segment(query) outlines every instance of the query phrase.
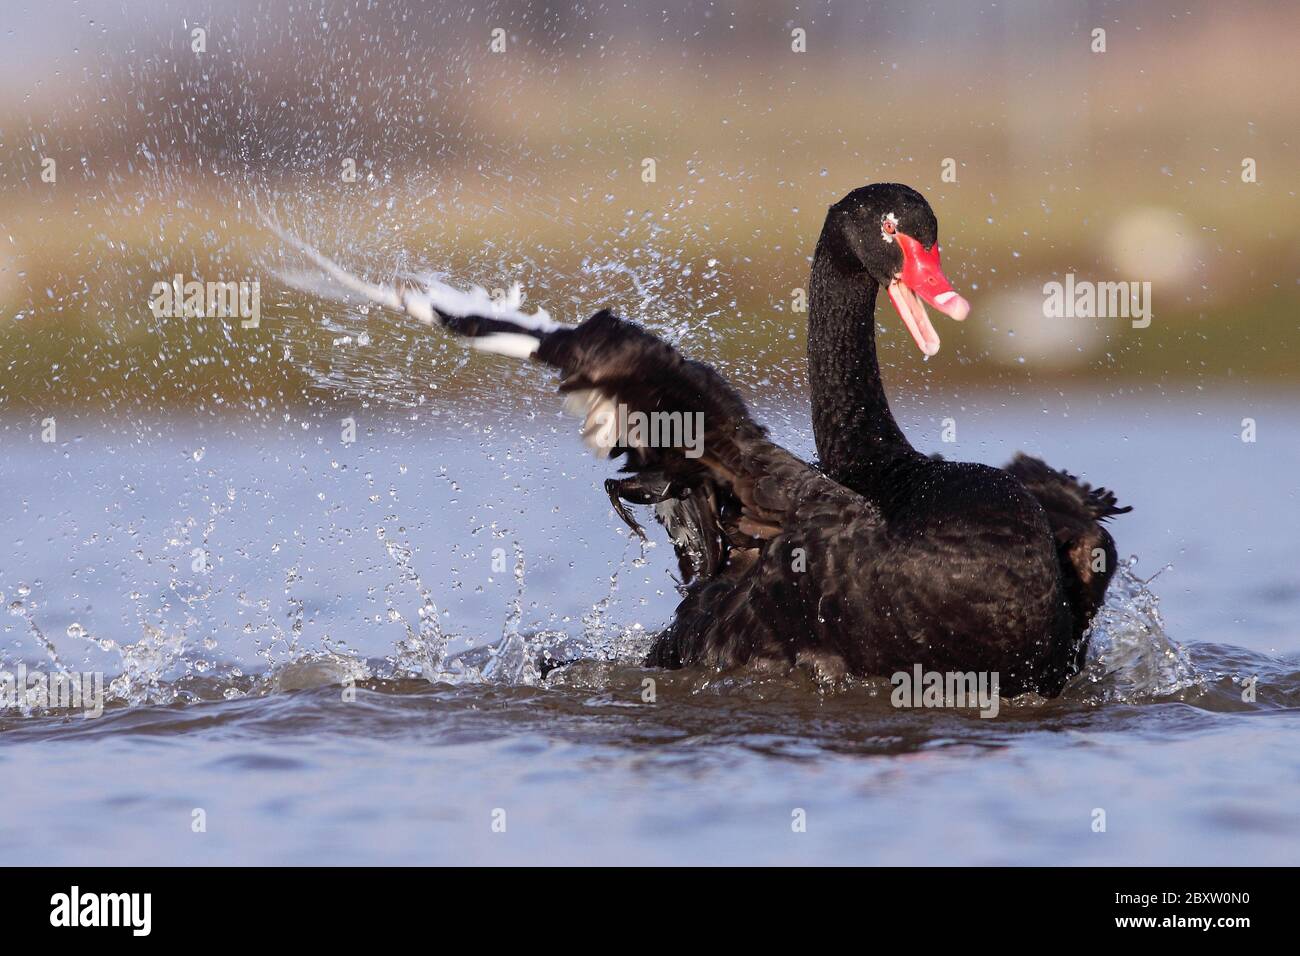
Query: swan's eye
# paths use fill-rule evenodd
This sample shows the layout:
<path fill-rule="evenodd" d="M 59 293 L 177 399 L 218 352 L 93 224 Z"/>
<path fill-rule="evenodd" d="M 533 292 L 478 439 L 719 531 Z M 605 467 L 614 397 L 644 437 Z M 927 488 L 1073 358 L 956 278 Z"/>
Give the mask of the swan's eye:
<path fill-rule="evenodd" d="M 882 238 L 887 242 L 893 242 L 892 237 L 898 232 L 898 223 L 897 218 L 892 212 L 881 218 L 881 224 Z"/>

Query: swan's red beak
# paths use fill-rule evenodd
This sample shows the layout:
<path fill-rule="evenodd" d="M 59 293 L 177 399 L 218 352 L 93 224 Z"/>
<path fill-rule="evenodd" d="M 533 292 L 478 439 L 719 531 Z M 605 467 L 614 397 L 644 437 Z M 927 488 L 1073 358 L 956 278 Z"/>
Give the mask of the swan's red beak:
<path fill-rule="evenodd" d="M 900 273 L 888 286 L 889 297 L 918 346 L 927 357 L 938 353 L 940 341 L 921 300 L 929 303 L 942 313 L 957 321 L 965 320 L 970 310 L 969 303 L 954 290 L 942 271 L 938 243 L 928 251 L 918 241 L 898 231 L 893 235 L 903 253 L 903 267 Z"/>

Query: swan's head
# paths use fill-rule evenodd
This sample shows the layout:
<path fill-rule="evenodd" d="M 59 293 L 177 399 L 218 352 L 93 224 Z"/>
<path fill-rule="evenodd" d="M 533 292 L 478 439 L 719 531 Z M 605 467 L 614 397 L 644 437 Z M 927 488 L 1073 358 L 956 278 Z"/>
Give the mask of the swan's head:
<path fill-rule="evenodd" d="M 921 300 L 953 319 L 963 321 L 971 311 L 968 302 L 955 291 L 941 270 L 937 220 L 927 201 L 915 190 L 901 184 L 873 184 L 856 189 L 830 208 L 822 241 L 831 243 L 830 251 L 842 265 L 863 273 L 887 289 L 889 298 L 922 352 L 929 357 L 937 353 L 941 343 Z"/>

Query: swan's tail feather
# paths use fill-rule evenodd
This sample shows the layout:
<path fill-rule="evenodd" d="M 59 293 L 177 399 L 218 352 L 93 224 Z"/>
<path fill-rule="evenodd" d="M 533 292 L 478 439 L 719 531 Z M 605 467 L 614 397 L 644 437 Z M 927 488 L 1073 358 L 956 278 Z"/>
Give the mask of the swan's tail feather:
<path fill-rule="evenodd" d="M 373 283 L 354 275 L 306 243 L 268 222 L 267 226 L 283 241 L 296 249 L 319 269 L 319 273 L 308 270 L 281 270 L 276 274 L 283 282 L 301 291 L 344 301 L 359 299 L 393 311 L 404 313 L 427 325 L 437 325 L 470 340 L 469 344 L 476 349 L 520 359 L 532 358 L 546 335 L 566 327 L 551 319 L 543 308 L 531 314 L 522 311 L 523 294 L 519 284 L 513 285 L 505 296 L 496 299 L 477 285 L 465 291 L 444 283 L 436 276 L 400 276 L 390 283 Z"/>
<path fill-rule="evenodd" d="M 1131 506 L 1119 507 L 1115 493 L 1104 487 L 1094 487 L 1065 471 L 1052 468 L 1040 459 L 1019 452 L 1005 469 L 1021 480 L 1027 489 L 1038 498 L 1048 512 L 1075 523 L 1103 522 L 1115 516 L 1125 514 L 1133 510 Z"/>

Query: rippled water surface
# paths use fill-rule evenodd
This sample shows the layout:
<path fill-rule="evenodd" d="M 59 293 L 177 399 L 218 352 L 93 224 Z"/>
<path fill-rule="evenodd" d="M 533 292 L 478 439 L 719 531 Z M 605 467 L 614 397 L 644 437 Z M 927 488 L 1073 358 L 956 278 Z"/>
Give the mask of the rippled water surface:
<path fill-rule="evenodd" d="M 1070 400 L 1053 393 L 1004 406 L 992 395 L 970 397 L 955 446 L 926 441 L 949 411 L 903 401 L 900 417 L 919 445 L 956 457 L 1002 462 L 1019 446 L 1112 487 L 1136 510 L 1113 525 L 1122 555 L 1131 555 L 1098 626 L 1091 664 L 1058 701 L 1006 700 L 993 720 L 967 712 L 894 710 L 881 680 L 828 690 L 799 675 L 643 671 L 636 660 L 675 602 L 668 548 L 643 549 L 623 532 L 598 487 L 608 468 L 581 456 L 570 425 L 541 402 L 528 415 L 494 410 L 388 418 L 357 411 L 357 442 L 341 442 L 341 414 L 195 421 L 61 423 L 57 444 L 41 444 L 39 422 L 4 421 L 0 652 L 5 666 L 104 672 L 109 696 L 104 715 L 0 711 L 0 860 L 7 863 L 866 862 L 897 863 L 1294 863 L 1300 860 L 1300 628 L 1300 579 L 1294 567 L 1300 440 L 1293 397 Z M 790 447 L 809 453 L 804 407 L 764 415 Z M 542 653 L 587 659 L 540 678 L 535 662 Z M 1239 440 L 1245 416 L 1259 422 L 1257 443 Z M 207 832 L 192 832 L 196 809 L 204 812 Z"/>

